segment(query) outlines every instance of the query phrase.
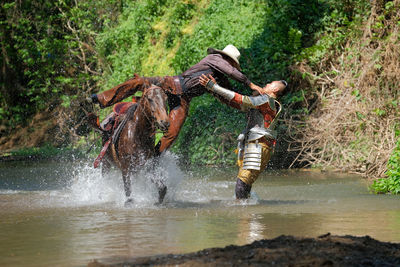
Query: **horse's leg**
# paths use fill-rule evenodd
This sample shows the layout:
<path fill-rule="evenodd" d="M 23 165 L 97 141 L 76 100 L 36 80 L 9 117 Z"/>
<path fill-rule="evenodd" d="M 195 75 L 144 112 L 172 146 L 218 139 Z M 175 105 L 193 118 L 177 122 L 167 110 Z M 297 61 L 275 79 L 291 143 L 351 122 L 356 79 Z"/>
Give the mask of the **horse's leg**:
<path fill-rule="evenodd" d="M 159 198 L 158 200 L 160 205 L 162 203 L 167 192 L 167 187 L 164 183 L 163 181 L 159 181 L 158 185 L 157 186 L 158 188 Z"/>
<path fill-rule="evenodd" d="M 161 204 L 162 203 L 167 192 L 167 187 L 164 182 L 163 177 L 160 178 L 160 179 L 155 182 L 158 189 L 159 197 L 159 204 Z M 153 157 L 154 164 L 154 168 L 160 168 L 160 159 L 159 157 L 155 157 L 154 159 Z"/>
<path fill-rule="evenodd" d="M 107 158 L 106 157 L 102 159 L 101 173 L 103 178 L 110 173 L 111 165 L 111 164 Z"/>
<path fill-rule="evenodd" d="M 151 180 L 157 187 L 159 196 L 158 200 L 158 204 L 160 204 L 162 203 L 167 192 L 167 187 L 161 179 L 160 180 L 152 178 Z"/>
<path fill-rule="evenodd" d="M 130 174 L 131 174 L 128 168 L 122 170 L 122 175 L 124 186 L 125 194 L 127 198 L 127 201 L 125 202 L 130 202 L 133 200 L 130 198 L 131 192 L 131 185 Z"/>

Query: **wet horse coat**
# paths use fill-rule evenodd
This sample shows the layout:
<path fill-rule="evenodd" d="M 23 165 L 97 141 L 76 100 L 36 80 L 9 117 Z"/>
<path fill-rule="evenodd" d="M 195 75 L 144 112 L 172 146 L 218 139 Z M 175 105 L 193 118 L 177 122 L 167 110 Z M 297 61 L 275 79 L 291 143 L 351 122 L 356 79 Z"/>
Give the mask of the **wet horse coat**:
<path fill-rule="evenodd" d="M 108 169 L 110 162 L 119 167 L 122 173 L 126 197 L 130 202 L 131 188 L 130 176 L 142 168 L 148 160 L 153 158 L 157 155 L 154 147 L 155 139 L 155 133 L 156 129 L 167 131 L 169 124 L 166 103 L 167 97 L 162 89 L 157 86 L 151 85 L 144 88 L 143 94 L 135 111 L 127 120 L 125 125 L 121 131 L 117 140 L 114 140 L 110 148 L 109 148 L 103 161 L 103 168 Z M 159 202 L 161 203 L 166 193 L 167 188 L 163 182 L 152 180 L 157 185 L 159 194 Z M 128 111 L 126 116 L 130 116 Z"/>

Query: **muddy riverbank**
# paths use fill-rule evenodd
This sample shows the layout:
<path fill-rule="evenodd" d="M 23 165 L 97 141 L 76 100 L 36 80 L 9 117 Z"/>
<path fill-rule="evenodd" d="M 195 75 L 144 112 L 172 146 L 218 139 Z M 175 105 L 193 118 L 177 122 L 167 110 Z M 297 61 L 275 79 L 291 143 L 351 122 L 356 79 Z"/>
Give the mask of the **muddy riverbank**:
<path fill-rule="evenodd" d="M 400 243 L 395 243 L 381 242 L 368 236 L 361 237 L 349 236 L 335 236 L 328 234 L 315 238 L 301 238 L 290 236 L 281 236 L 274 239 L 263 239 L 244 246 L 228 246 L 224 248 L 212 248 L 199 251 L 194 253 L 182 254 L 172 254 L 116 260 L 107 259 L 91 261 L 87 266 L 91 267 L 120 266 L 400 266 Z"/>

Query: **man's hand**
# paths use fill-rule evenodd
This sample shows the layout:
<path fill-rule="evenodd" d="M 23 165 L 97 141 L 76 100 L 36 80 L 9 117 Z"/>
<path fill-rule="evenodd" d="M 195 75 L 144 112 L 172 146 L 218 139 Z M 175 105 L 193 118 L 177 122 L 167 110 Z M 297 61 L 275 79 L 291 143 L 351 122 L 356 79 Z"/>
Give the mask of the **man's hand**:
<path fill-rule="evenodd" d="M 255 83 L 250 83 L 250 87 L 251 89 L 256 91 L 260 93 L 261 94 L 263 93 L 263 89 L 257 85 L 253 84 Z"/>
<path fill-rule="evenodd" d="M 235 95 L 235 92 L 232 91 L 221 87 L 216 85 L 216 80 L 210 75 L 207 76 L 203 74 L 199 77 L 199 83 L 204 86 L 207 90 L 211 92 L 213 95 L 216 94 L 218 98 L 221 97 L 229 101 L 233 99 Z"/>
<path fill-rule="evenodd" d="M 216 80 L 215 79 L 212 75 L 208 75 L 208 77 L 204 74 L 202 74 L 199 78 L 199 80 L 200 84 L 204 86 L 205 88 L 207 84 L 211 79 L 212 82 L 216 84 Z"/>

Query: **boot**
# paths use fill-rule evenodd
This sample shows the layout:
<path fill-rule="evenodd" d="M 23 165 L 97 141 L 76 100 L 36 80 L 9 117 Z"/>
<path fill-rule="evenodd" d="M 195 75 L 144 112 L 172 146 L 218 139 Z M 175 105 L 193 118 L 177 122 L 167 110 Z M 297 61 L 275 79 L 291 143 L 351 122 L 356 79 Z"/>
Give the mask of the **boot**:
<path fill-rule="evenodd" d="M 237 178 L 236 185 L 235 189 L 236 199 L 248 199 L 250 196 L 250 194 L 252 186 L 245 183 L 241 180 L 241 179 Z"/>

